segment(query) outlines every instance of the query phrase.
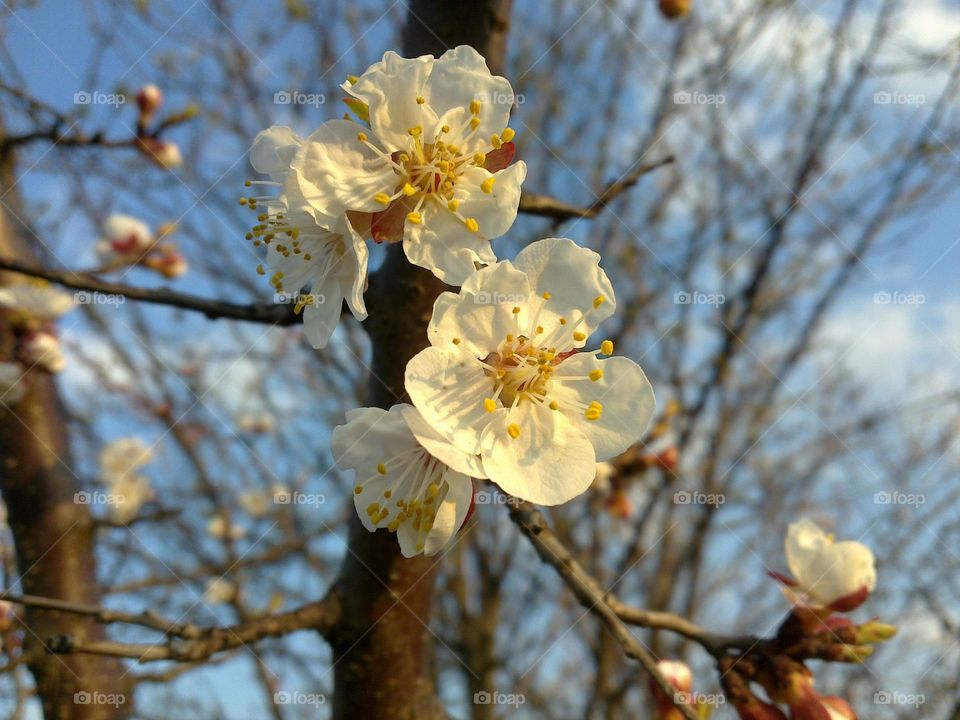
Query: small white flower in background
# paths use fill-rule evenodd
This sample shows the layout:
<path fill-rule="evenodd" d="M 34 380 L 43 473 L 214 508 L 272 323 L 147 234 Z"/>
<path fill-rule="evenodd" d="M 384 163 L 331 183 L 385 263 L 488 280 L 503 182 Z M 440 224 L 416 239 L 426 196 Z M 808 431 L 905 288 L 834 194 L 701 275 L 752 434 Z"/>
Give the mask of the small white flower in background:
<path fill-rule="evenodd" d="M 55 288 L 45 282 L 28 282 L 0 288 L 0 308 L 17 311 L 30 318 L 40 321 L 51 321 L 56 320 L 74 307 L 73 296 Z"/>
<path fill-rule="evenodd" d="M 222 578 L 216 578 L 208 582 L 203 596 L 203 600 L 210 603 L 227 603 L 233 601 L 237 593 L 237 589 L 234 584 Z"/>
<path fill-rule="evenodd" d="M 175 169 L 183 165 L 183 160 L 181 152 L 177 144 L 171 141 L 160 140 L 153 138 L 146 138 L 139 140 L 145 155 L 159 166 L 168 169 Z"/>
<path fill-rule="evenodd" d="M 406 557 L 437 554 L 450 542 L 463 523 L 472 502 L 473 488 L 471 477 L 483 477 L 478 458 L 460 451 L 444 439 L 426 423 L 414 407 L 405 404 L 393 406 L 389 411 L 376 408 L 357 408 L 346 413 L 347 423 L 334 429 L 332 439 L 333 457 L 338 467 L 356 471 L 354 495 L 356 509 L 363 524 L 370 532 L 384 527 L 397 534 L 402 554 Z"/>
<path fill-rule="evenodd" d="M 596 477 L 596 463 L 620 454 L 644 435 L 656 405 L 652 389 L 639 365 L 624 357 L 598 358 L 613 353 L 613 342 L 604 340 L 597 351 L 578 352 L 599 323 L 614 313 L 614 293 L 597 254 L 566 239 L 546 239 L 527 246 L 512 263 L 507 261 L 481 269 L 465 282 L 459 293 L 441 293 L 427 331 L 431 346 L 412 358 L 406 369 L 405 385 L 413 403 L 432 426 L 465 453 L 481 455 L 484 472 L 508 494 L 540 504 L 553 505 L 565 502 L 585 491 Z"/>
<path fill-rule="evenodd" d="M 189 268 L 188 262 L 173 243 L 164 243 L 156 246 L 154 251 L 149 254 L 143 261 L 144 266 L 156 271 L 166 278 L 173 279 L 181 276 L 186 273 Z"/>
<path fill-rule="evenodd" d="M 21 400 L 25 394 L 27 388 L 25 383 L 22 382 L 23 373 L 23 369 L 18 363 L 0 361 L 0 406 L 12 406 Z"/>
<path fill-rule="evenodd" d="M 605 493 L 611 491 L 611 479 L 616 471 L 612 463 L 604 461 L 596 463 L 596 471 L 593 485 L 595 490 L 601 493 Z"/>
<path fill-rule="evenodd" d="M 113 214 L 108 217 L 103 226 L 103 233 L 104 237 L 98 245 L 97 250 L 102 260 L 109 262 L 116 262 L 121 261 L 129 263 L 136 263 L 150 250 L 154 243 L 154 237 L 148 225 L 142 221 L 129 215 Z"/>
<path fill-rule="evenodd" d="M 681 661 L 671 660 L 661 660 L 657 662 L 657 667 L 674 688 L 681 692 L 689 692 L 692 687 L 693 676 L 690 667 L 685 663 Z"/>
<path fill-rule="evenodd" d="M 241 526 L 229 522 L 223 514 L 219 514 L 212 517 L 209 521 L 207 527 L 207 532 L 212 538 L 223 540 L 223 539 L 238 540 L 243 538 L 246 534 L 246 530 Z"/>
<path fill-rule="evenodd" d="M 46 332 L 32 332 L 21 338 L 21 353 L 24 363 L 31 368 L 39 368 L 51 373 L 60 373 L 66 366 L 66 359 L 63 354 L 59 340 L 56 336 Z"/>
<path fill-rule="evenodd" d="M 144 123 L 149 122 L 150 119 L 163 103 L 163 93 L 155 84 L 149 83 L 141 87 L 136 96 L 136 100 Z"/>
<path fill-rule="evenodd" d="M 275 503 L 275 499 L 279 496 L 288 496 L 290 491 L 286 488 L 278 485 L 276 485 L 268 490 L 253 490 L 242 493 L 238 496 L 238 502 L 243 509 L 251 518 L 258 519 L 266 516 L 274 509 Z"/>
<path fill-rule="evenodd" d="M 139 472 L 140 468 L 152 461 L 154 457 L 152 448 L 137 437 L 123 437 L 112 441 L 102 448 L 99 456 L 100 474 L 111 495 L 119 498 L 118 502 L 111 504 L 111 514 L 121 522 L 127 522 L 135 517 L 143 505 L 155 497 L 149 478 Z"/>
<path fill-rule="evenodd" d="M 264 434 L 272 432 L 275 427 L 275 422 L 274 418 L 267 414 L 250 412 L 239 416 L 236 421 L 237 427 L 241 432 L 256 434 Z"/>
<path fill-rule="evenodd" d="M 346 214 L 330 218 L 319 214 L 304 200 L 296 183 L 288 182 L 292 157 L 303 141 L 288 127 L 274 126 L 258 134 L 251 149 L 251 162 L 256 171 L 269 175 L 272 181 L 255 183 L 280 187 L 279 195 L 243 198 L 242 202 L 258 213 L 258 222 L 248 235 L 256 247 L 267 245 L 266 265 L 270 268 L 269 279 L 276 293 L 293 304 L 296 312 L 303 312 L 305 334 L 315 349 L 325 347 L 338 323 L 343 299 L 359 321 L 368 317 L 363 296 L 367 280 L 368 249 Z M 262 264 L 258 269 L 259 274 L 268 274 Z M 308 292 L 300 293 L 305 286 Z"/>
<path fill-rule="evenodd" d="M 482 56 L 466 45 L 447 51 L 438 60 L 429 55 L 407 60 L 390 51 L 358 78 L 351 78 L 342 86 L 350 96 L 348 103 L 369 126 L 349 120 L 330 120 L 314 132 L 292 158 L 292 179 L 317 216 L 327 215 L 326 228 L 347 211 L 369 214 L 370 232 L 376 242 L 402 241 L 407 258 L 449 284 L 459 285 L 474 272 L 475 262 L 490 263 L 496 260 L 489 241 L 504 234 L 515 221 L 526 167 L 522 161 L 512 164 L 514 131 L 507 127 L 513 96 L 508 80 L 490 74 Z"/>
<path fill-rule="evenodd" d="M 835 542 L 832 535 L 826 533 L 808 518 L 789 525 L 785 542 L 785 552 L 788 566 L 795 582 L 788 592 L 798 601 L 815 606 L 830 606 L 838 602 L 862 596 L 858 604 L 875 588 L 876 576 L 873 552 L 863 544 L 853 541 Z"/>

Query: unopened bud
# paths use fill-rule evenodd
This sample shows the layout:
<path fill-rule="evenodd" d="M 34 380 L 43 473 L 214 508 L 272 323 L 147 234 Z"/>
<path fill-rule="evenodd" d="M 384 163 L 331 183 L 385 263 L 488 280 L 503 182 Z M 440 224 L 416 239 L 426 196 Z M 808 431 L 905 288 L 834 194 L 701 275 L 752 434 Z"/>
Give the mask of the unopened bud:
<path fill-rule="evenodd" d="M 168 141 L 163 141 L 153 138 L 146 138 L 141 140 L 141 146 L 147 156 L 158 165 L 165 168 L 172 169 L 182 166 L 183 159 L 179 148 L 175 143 Z"/>
<path fill-rule="evenodd" d="M 883 642 L 890 639 L 896 635 L 898 631 L 895 626 L 877 621 L 872 620 L 856 628 L 856 640 L 857 644 L 867 644 Z"/>
<path fill-rule="evenodd" d="M 151 117 L 163 103 L 163 92 L 155 85 L 151 83 L 143 86 L 137 93 L 136 100 L 142 114 L 146 117 Z"/>

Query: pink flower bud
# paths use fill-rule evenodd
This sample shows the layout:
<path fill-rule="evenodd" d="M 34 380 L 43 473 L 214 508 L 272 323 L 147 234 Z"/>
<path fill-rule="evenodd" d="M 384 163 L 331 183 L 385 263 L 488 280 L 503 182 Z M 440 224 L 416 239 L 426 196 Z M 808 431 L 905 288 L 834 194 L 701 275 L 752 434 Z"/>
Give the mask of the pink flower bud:
<path fill-rule="evenodd" d="M 155 112 L 163 103 L 163 92 L 155 85 L 150 83 L 141 87 L 137 94 L 136 99 L 141 112 L 145 116 L 152 116 Z"/>
<path fill-rule="evenodd" d="M 141 146 L 147 156 L 158 165 L 165 168 L 172 169 L 182 166 L 183 159 L 179 148 L 175 143 L 168 141 L 163 141 L 153 138 L 145 138 L 141 140 Z"/>

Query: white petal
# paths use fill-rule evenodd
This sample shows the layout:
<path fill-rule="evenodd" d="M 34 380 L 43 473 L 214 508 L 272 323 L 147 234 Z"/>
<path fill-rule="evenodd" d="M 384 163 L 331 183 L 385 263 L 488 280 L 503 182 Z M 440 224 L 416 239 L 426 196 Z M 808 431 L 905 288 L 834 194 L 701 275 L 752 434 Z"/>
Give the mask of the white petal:
<path fill-rule="evenodd" d="M 468 356 L 434 347 L 428 347 L 409 360 L 405 375 L 405 388 L 413 403 L 432 427 L 446 437 L 462 451 L 469 454 L 477 454 L 482 429 L 491 421 L 491 416 L 483 409 L 483 400 L 492 390 L 492 383 L 482 368 L 470 360 Z"/>
<path fill-rule="evenodd" d="M 423 554 L 429 556 L 433 555 L 447 547 L 461 527 L 471 504 L 473 492 L 473 485 L 471 479 L 466 475 L 449 468 L 443 475 L 443 479 L 447 487 L 445 494 L 441 495 L 442 499 L 431 529 L 426 539 Z"/>
<path fill-rule="evenodd" d="M 810 596 L 813 600 L 826 604 L 856 592 L 865 586 L 870 591 L 874 589 L 876 578 L 873 553 L 867 547 L 857 542 L 847 541 L 836 543 L 814 523 L 806 518 L 789 526 L 785 543 L 785 548 L 788 566 L 798 584 L 798 590 Z"/>
<path fill-rule="evenodd" d="M 559 409 L 594 445 L 597 461 L 607 460 L 623 452 L 639 440 L 647 430 L 655 409 L 654 391 L 641 368 L 629 358 L 613 357 L 601 360 L 591 353 L 578 353 L 558 364 L 551 382 L 549 397 L 558 399 Z M 592 421 L 585 418 L 583 410 L 572 408 L 563 399 L 571 399 L 588 406 L 593 400 L 602 404 L 603 410 L 599 419 Z M 599 380 L 590 381 L 589 372 L 601 369 L 603 375 Z M 583 378 L 574 380 L 565 379 L 570 377 Z"/>
<path fill-rule="evenodd" d="M 418 104 L 417 98 L 424 95 L 427 80 L 434 62 L 433 57 L 428 55 L 413 59 L 403 58 L 390 50 L 384 56 L 382 61 L 370 67 L 348 90 L 351 94 L 367 103 L 369 108 L 370 127 L 379 140 L 390 150 L 412 149 L 412 137 L 408 134 L 409 129 L 419 125 L 425 134 L 436 126 L 438 118 L 428 103 Z"/>
<path fill-rule="evenodd" d="M 510 411 L 504 409 L 493 412 L 494 419 L 484 432 L 481 441 L 481 455 L 484 467 L 492 481 L 497 483 L 506 493 L 537 504 L 554 505 L 566 502 L 584 492 L 591 484 L 595 475 L 595 458 L 593 448 L 587 438 L 562 415 L 533 402 L 523 402 Z M 509 436 L 508 427 L 515 423 L 520 429 L 520 435 L 516 438 Z"/>
<path fill-rule="evenodd" d="M 433 345 L 449 350 L 454 338 L 459 338 L 463 349 L 482 359 L 495 349 L 508 333 L 519 334 L 518 328 L 526 328 L 528 310 L 525 306 L 530 294 L 526 276 L 515 269 L 511 262 L 501 262 L 494 265 L 483 268 L 473 274 L 458 294 L 444 293 L 438 297 L 428 329 L 428 337 Z M 521 312 L 515 315 L 512 310 L 519 305 Z"/>
<path fill-rule="evenodd" d="M 460 200 L 459 213 L 465 217 L 471 217 L 477 220 L 480 236 L 489 240 L 499 237 L 508 231 L 516 219 L 521 192 L 521 185 L 526 176 L 526 164 L 520 160 L 495 173 L 491 173 L 483 168 L 475 166 L 468 167 L 461 176 L 454 191 L 454 197 Z M 495 178 L 491 193 L 482 192 L 481 184 L 491 177 Z"/>
<path fill-rule="evenodd" d="M 379 408 L 367 407 L 352 409 L 346 413 L 346 424 L 334 428 L 331 440 L 331 448 L 334 461 L 339 468 L 369 471 L 375 471 L 378 464 L 416 446 L 416 442 L 401 414 L 399 406 L 394 406 L 389 412 Z"/>
<path fill-rule="evenodd" d="M 312 302 L 306 305 L 302 311 L 304 332 L 308 340 L 315 349 L 324 349 L 337 326 L 341 312 L 342 291 L 340 283 L 336 277 L 330 275 L 321 283 L 315 284 L 311 289 Z"/>
<path fill-rule="evenodd" d="M 478 456 L 464 452 L 451 443 L 427 422 L 415 407 L 408 405 L 404 405 L 401 412 L 415 438 L 431 455 L 459 473 L 472 477 L 486 478 Z"/>
<path fill-rule="evenodd" d="M 420 212 L 424 220 L 419 224 L 406 222 L 404 227 L 403 250 L 411 263 L 429 270 L 446 284 L 459 285 L 476 271 L 476 262 L 485 264 L 497 262 L 489 240 L 471 231 L 446 208 L 431 202 Z"/>
<path fill-rule="evenodd" d="M 361 321 L 368 317 L 364 298 L 367 282 L 369 252 L 364 240 L 345 217 L 337 227 L 344 239 L 345 253 L 337 271 L 341 286 L 341 293 L 355 317 Z"/>
<path fill-rule="evenodd" d="M 552 297 L 545 307 L 545 317 L 549 314 L 556 318 L 565 317 L 569 323 L 566 327 L 572 328 L 584 312 L 588 313 L 587 318 L 576 327 L 588 337 L 602 321 L 612 315 L 616 305 L 613 289 L 605 273 L 599 266 L 600 256 L 593 251 L 579 246 L 571 240 L 563 238 L 549 238 L 532 243 L 522 250 L 513 262 L 516 267 L 527 273 L 531 286 L 539 296 L 548 291 Z M 594 299 L 601 296 L 606 300 L 596 309 L 591 308 Z M 582 347 L 585 341 L 575 341 L 573 346 Z"/>
<path fill-rule="evenodd" d="M 253 168 L 258 172 L 268 175 L 276 182 L 284 182 L 292 161 L 304 140 L 290 128 L 286 126 L 275 125 L 259 132 L 255 138 L 250 151 L 250 161 Z"/>
<path fill-rule="evenodd" d="M 513 93 L 511 85 L 505 78 L 491 74 L 483 57 L 470 46 L 463 45 L 447 51 L 434 63 L 424 92 L 427 102 L 441 119 L 441 123 L 446 122 L 455 127 L 455 116 L 461 116 L 454 111 L 469 108 L 471 101 L 477 99 L 481 101 L 480 121 L 475 136 L 486 140 L 494 133 L 499 133 L 507 126 L 513 102 Z"/>
<path fill-rule="evenodd" d="M 349 120 L 333 120 L 325 123 L 309 136 L 292 162 L 292 179 L 298 183 L 303 197 L 315 210 L 336 219 L 347 209 L 368 212 L 383 209 L 373 197 L 380 192 L 393 193 L 398 178 L 391 165 L 358 139 L 358 133 L 366 131 L 365 127 Z M 372 143 L 376 140 L 367 134 Z"/>

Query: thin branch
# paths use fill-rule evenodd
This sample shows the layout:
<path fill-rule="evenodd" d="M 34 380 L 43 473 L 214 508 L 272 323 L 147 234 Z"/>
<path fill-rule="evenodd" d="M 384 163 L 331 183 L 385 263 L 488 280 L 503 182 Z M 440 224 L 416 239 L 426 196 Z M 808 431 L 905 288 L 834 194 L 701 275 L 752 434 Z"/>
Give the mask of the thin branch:
<path fill-rule="evenodd" d="M 140 288 L 101 280 L 91 273 L 49 269 L 7 258 L 0 258 L 0 270 L 5 270 L 47 280 L 72 289 L 101 294 L 122 296 L 134 300 L 199 312 L 211 319 L 224 318 L 271 325 L 286 326 L 296 324 L 299 320 L 291 305 L 262 303 L 240 304 L 205 298 L 190 294 L 163 289 Z"/>
<path fill-rule="evenodd" d="M 593 203 L 585 207 L 574 206 L 548 196 L 524 191 L 520 199 L 519 212 L 546 217 L 559 221 L 575 218 L 594 218 L 608 205 L 619 196 L 632 187 L 647 173 L 674 162 L 674 156 L 668 156 L 652 163 L 640 165 L 630 173 L 621 179 L 610 184 L 599 193 Z"/>
<path fill-rule="evenodd" d="M 549 527 L 540 512 L 531 504 L 524 502 L 511 506 L 510 516 L 532 542 L 540 558 L 555 569 L 583 607 L 598 617 L 621 646 L 625 654 L 639 662 L 668 697 L 674 698 L 676 690 L 657 668 L 656 660 L 643 644 L 639 642 L 627 626 L 610 605 L 607 594 L 601 588 L 598 582 L 587 574 Z M 686 720 L 697 720 L 697 715 L 693 708 L 680 702 L 676 706 Z"/>

